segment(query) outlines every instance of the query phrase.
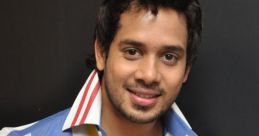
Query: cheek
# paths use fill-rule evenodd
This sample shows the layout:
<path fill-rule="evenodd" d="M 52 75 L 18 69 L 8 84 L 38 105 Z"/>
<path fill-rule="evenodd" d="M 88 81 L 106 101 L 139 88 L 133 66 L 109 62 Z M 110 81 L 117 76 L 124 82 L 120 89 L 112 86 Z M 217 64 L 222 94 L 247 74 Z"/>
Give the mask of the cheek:
<path fill-rule="evenodd" d="M 108 58 L 106 67 L 110 75 L 113 75 L 113 77 L 120 81 L 125 80 L 130 77 L 130 76 L 136 68 L 136 64 L 134 64 L 130 62 L 129 62 L 122 57 L 124 56 L 116 55 L 115 57 L 115 55 Z"/>
<path fill-rule="evenodd" d="M 169 71 L 163 74 L 164 76 L 163 81 L 164 79 L 165 90 L 166 88 L 167 93 L 171 96 L 178 95 L 179 92 L 184 81 L 185 73 L 185 72 L 184 68 L 179 68 L 179 70 L 170 71 L 170 72 Z M 169 72 L 170 74 L 168 74 Z"/>

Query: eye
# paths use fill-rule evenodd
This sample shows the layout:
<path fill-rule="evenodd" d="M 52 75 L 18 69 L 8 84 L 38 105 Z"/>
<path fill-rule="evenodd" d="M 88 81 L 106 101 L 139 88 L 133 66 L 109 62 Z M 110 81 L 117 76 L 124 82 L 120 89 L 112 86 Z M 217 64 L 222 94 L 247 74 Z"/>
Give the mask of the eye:
<path fill-rule="evenodd" d="M 166 53 L 162 55 L 161 59 L 163 62 L 164 63 L 167 65 L 175 65 L 177 61 L 177 56 L 175 54 L 171 53 Z"/>
<path fill-rule="evenodd" d="M 124 56 L 126 59 L 133 60 L 137 59 L 141 57 L 141 54 L 139 50 L 135 48 L 128 48 L 124 50 Z"/>
<path fill-rule="evenodd" d="M 165 59 L 167 60 L 171 60 L 175 57 L 171 54 L 165 54 Z"/>
<path fill-rule="evenodd" d="M 127 51 L 129 55 L 136 55 L 137 54 L 137 50 L 135 49 L 128 49 Z"/>

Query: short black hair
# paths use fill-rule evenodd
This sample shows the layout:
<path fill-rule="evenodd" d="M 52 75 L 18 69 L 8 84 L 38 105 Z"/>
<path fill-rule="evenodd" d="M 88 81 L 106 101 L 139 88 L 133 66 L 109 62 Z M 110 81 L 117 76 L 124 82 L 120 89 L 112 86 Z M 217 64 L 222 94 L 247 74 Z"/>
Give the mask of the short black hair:
<path fill-rule="evenodd" d="M 190 65 L 194 63 L 197 57 L 198 51 L 199 46 L 201 41 L 202 21 L 202 15 L 199 0 L 104 0 L 99 9 L 99 12 L 97 16 L 94 37 L 94 41 L 97 40 L 100 44 L 103 50 L 106 54 L 107 57 L 112 42 L 119 28 L 119 23 L 121 14 L 131 9 L 132 8 L 136 8 L 140 10 L 145 9 L 143 10 L 151 11 L 152 15 L 157 15 L 159 11 L 159 8 L 163 8 L 172 9 L 182 14 L 186 17 L 187 28 L 188 32 L 187 51 L 187 65 Z M 90 68 L 96 67 L 94 54 L 91 57 L 87 59 L 87 63 Z"/>

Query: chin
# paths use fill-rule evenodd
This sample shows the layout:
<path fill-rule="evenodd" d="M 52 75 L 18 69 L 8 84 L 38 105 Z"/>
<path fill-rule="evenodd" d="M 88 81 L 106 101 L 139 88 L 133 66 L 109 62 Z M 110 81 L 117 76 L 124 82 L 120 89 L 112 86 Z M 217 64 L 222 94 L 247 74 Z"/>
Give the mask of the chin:
<path fill-rule="evenodd" d="M 134 123 L 143 124 L 151 123 L 159 119 L 160 119 L 160 117 L 164 115 L 164 114 L 167 110 L 156 111 L 152 111 L 152 109 L 144 108 L 142 106 L 141 111 L 139 108 L 137 109 L 134 108 L 132 111 L 124 111 L 120 112 L 124 115 L 125 118 Z"/>

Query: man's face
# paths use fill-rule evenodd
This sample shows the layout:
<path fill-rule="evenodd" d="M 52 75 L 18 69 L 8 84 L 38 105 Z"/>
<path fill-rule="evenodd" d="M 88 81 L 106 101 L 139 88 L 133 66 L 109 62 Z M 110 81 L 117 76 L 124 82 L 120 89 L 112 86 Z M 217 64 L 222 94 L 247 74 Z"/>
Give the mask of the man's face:
<path fill-rule="evenodd" d="M 97 62 L 97 66 L 99 70 L 104 70 L 102 86 L 103 95 L 103 106 L 119 111 L 119 114 L 133 122 L 140 123 L 148 123 L 153 121 L 162 115 L 171 105 L 175 100 L 180 90 L 182 83 L 186 81 L 190 69 L 186 67 L 186 57 L 187 35 L 186 21 L 184 16 L 173 10 L 167 9 L 160 9 L 157 16 L 152 15 L 149 11 L 129 11 L 122 14 L 120 20 L 120 26 L 111 44 L 107 59 L 102 54 L 102 50 L 96 46 L 96 52 L 100 56 L 96 58 Z"/>

